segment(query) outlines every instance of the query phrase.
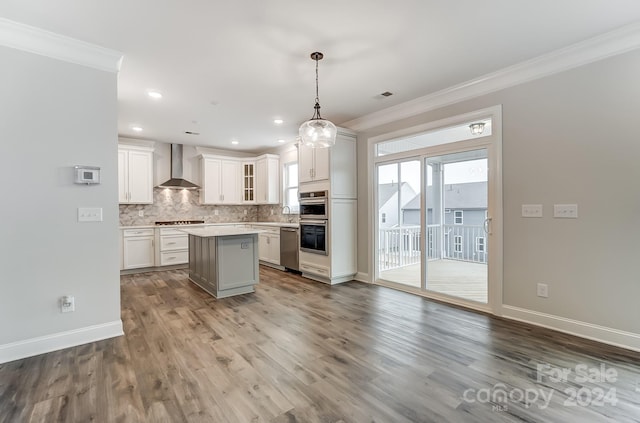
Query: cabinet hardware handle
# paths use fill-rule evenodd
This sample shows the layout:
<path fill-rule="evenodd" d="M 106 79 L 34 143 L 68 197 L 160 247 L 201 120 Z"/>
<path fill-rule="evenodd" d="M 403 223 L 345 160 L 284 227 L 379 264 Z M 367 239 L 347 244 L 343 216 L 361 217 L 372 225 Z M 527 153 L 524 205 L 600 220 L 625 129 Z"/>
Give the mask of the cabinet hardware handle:
<path fill-rule="evenodd" d="M 176 244 L 176 242 L 168 242 L 167 245 L 172 245 Z"/>

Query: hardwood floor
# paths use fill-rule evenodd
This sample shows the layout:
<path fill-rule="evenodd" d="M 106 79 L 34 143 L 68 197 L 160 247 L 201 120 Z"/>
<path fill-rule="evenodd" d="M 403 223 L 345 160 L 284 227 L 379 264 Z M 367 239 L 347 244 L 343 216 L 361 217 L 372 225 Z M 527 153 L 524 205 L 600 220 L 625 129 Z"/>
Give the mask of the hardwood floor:
<path fill-rule="evenodd" d="M 352 282 L 332 287 L 268 268 L 261 268 L 261 282 L 256 293 L 217 301 L 188 281 L 185 271 L 178 270 L 122 276 L 122 315 L 126 336 L 98 342 L 0 365 L 0 422 L 332 422 L 600 422 L 640 422 L 640 354 L 456 308 L 383 287 Z M 587 370 L 591 371 L 592 381 L 581 381 Z"/>

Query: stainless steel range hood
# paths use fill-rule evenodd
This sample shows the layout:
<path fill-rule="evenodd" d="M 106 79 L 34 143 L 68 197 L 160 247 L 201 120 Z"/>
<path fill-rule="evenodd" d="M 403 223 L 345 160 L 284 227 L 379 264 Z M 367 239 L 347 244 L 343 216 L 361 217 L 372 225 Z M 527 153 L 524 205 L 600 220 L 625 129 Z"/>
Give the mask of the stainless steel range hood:
<path fill-rule="evenodd" d="M 179 144 L 171 144 L 171 179 L 157 186 L 158 188 L 181 189 L 199 189 L 199 186 L 183 178 L 183 145 Z"/>

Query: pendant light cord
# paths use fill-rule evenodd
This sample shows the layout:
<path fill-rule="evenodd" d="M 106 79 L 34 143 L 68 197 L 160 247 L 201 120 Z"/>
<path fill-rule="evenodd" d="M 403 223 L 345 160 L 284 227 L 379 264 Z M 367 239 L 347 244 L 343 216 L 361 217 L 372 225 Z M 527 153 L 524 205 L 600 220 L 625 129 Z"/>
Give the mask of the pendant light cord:
<path fill-rule="evenodd" d="M 316 58 L 316 97 L 315 99 L 316 103 L 319 103 L 319 88 L 318 90 L 319 83 L 318 70 L 318 66 L 319 60 Z"/>
<path fill-rule="evenodd" d="M 316 94 L 314 110 L 314 114 L 312 118 L 313 119 L 322 119 L 320 113 L 319 95 L 319 91 L 318 87 L 319 85 L 318 68 L 319 58 L 316 54 L 315 58 L 316 64 Z"/>

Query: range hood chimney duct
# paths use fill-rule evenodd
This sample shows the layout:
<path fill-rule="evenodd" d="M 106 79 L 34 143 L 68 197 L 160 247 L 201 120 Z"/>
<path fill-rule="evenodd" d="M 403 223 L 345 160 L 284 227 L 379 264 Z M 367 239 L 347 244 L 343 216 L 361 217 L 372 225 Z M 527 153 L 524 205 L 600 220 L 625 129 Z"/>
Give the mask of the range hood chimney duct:
<path fill-rule="evenodd" d="M 171 144 L 171 179 L 159 185 L 158 188 L 181 189 L 199 189 L 199 186 L 183 178 L 183 145 L 179 144 Z"/>

